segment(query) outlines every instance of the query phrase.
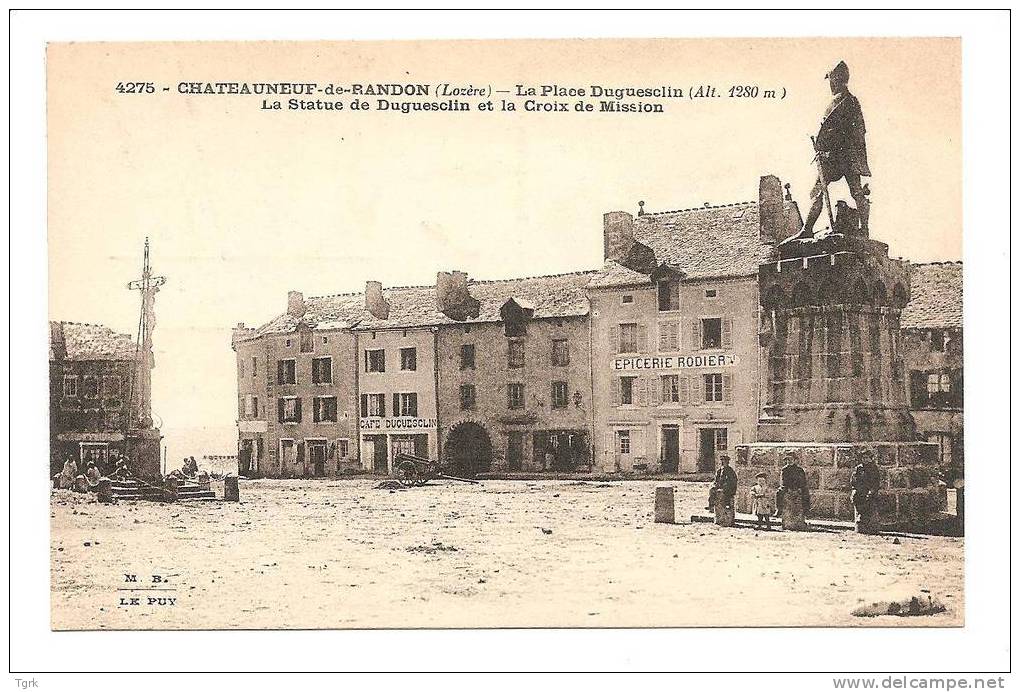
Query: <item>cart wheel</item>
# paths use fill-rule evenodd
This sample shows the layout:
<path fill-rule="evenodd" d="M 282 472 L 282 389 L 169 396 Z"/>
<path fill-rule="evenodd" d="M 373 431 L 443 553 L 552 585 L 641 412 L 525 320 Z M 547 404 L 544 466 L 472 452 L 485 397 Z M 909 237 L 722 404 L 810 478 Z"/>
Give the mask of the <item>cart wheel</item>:
<path fill-rule="evenodd" d="M 421 484 L 419 475 L 414 464 L 404 463 L 398 467 L 396 475 L 398 481 L 404 488 L 410 488 Z"/>

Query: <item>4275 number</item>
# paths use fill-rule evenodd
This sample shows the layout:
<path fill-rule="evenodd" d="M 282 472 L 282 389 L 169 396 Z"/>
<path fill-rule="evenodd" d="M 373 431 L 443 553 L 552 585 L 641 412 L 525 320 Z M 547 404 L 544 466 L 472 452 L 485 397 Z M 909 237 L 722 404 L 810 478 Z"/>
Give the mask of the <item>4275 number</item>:
<path fill-rule="evenodd" d="M 148 82 L 118 82 L 115 89 L 118 93 L 129 94 L 151 94 L 155 92 L 155 87 L 154 83 Z"/>

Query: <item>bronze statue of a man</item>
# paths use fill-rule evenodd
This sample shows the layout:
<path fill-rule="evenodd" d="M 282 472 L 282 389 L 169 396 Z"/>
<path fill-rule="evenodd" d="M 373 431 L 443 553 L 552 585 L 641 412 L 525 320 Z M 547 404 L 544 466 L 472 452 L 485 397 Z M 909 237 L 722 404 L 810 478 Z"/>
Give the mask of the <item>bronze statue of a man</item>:
<path fill-rule="evenodd" d="M 819 177 L 812 192 L 812 205 L 807 217 L 802 235 L 809 236 L 813 234 L 813 227 L 821 211 L 828 184 L 845 178 L 859 215 L 861 232 L 867 235 L 870 204 L 860 177 L 872 175 L 868 165 L 865 138 L 865 124 L 859 100 L 848 90 L 849 69 L 845 62 L 841 61 L 826 74 L 834 99 L 827 108 L 814 143 L 819 164 Z"/>

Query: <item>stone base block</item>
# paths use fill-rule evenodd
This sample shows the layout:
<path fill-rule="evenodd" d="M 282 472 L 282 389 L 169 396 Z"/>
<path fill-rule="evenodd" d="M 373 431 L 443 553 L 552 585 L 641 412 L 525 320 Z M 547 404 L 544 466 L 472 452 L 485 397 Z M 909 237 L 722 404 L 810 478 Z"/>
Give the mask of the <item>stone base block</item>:
<path fill-rule="evenodd" d="M 735 499 L 737 512 L 750 513 L 751 503 L 749 491 L 759 473 L 766 474 L 768 487 L 774 490 L 779 486 L 781 469 L 788 453 L 793 453 L 806 473 L 810 497 L 810 508 L 806 518 L 854 520 L 855 514 L 850 498 L 850 476 L 862 450 L 869 449 L 874 453 L 880 469 L 881 487 L 876 503 L 879 524 L 888 528 L 913 529 L 922 530 L 945 506 L 945 490 L 936 483 L 938 448 L 935 443 L 911 442 L 807 443 L 762 442 L 737 446 L 738 490 Z"/>
<path fill-rule="evenodd" d="M 715 524 L 720 526 L 731 527 L 735 525 L 735 511 L 734 507 L 724 507 L 722 502 L 718 501 L 715 506 Z"/>
<path fill-rule="evenodd" d="M 656 488 L 655 498 L 654 517 L 655 523 L 666 523 L 671 524 L 675 523 L 675 509 L 674 488 L 670 486 L 661 486 Z"/>

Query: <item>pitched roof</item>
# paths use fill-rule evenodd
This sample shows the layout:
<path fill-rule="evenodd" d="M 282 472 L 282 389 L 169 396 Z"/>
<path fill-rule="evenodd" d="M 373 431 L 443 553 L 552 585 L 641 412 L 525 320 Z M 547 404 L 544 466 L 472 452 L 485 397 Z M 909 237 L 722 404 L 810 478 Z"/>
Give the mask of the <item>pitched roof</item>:
<path fill-rule="evenodd" d="M 657 262 L 668 264 L 680 270 L 689 278 L 714 278 L 736 276 L 751 276 L 756 274 L 759 264 L 768 260 L 774 246 L 761 240 L 759 224 L 759 209 L 757 201 L 643 214 L 634 219 L 634 239 L 648 246 L 655 252 Z M 591 282 L 591 287 L 606 287 L 632 285 L 648 281 L 648 276 L 628 269 L 612 261 L 608 261 Z M 789 211 L 792 203 L 784 202 L 784 210 Z"/>
<path fill-rule="evenodd" d="M 354 293 L 306 298 L 306 312 L 300 319 L 283 313 L 252 333 L 248 338 L 256 338 L 262 334 L 291 332 L 302 324 L 314 329 L 348 328 L 368 330 L 373 329 L 406 328 L 500 321 L 500 309 L 510 298 L 534 308 L 533 319 L 587 316 L 589 309 L 585 288 L 595 271 L 582 272 L 504 280 L 468 280 L 470 296 L 479 302 L 479 315 L 462 320 L 456 320 L 437 310 L 435 286 L 394 287 L 382 290 L 390 306 L 388 319 L 378 319 L 364 308 L 364 293 Z"/>
<path fill-rule="evenodd" d="M 963 328 L 963 282 L 961 262 L 935 262 L 922 264 L 912 264 L 910 301 L 901 313 L 900 323 L 902 328 Z"/>
<path fill-rule="evenodd" d="M 49 351 L 51 360 L 91 361 L 121 361 L 134 360 L 136 353 L 136 346 L 134 338 L 126 334 L 122 334 L 102 325 L 59 321 L 52 321 L 50 325 Z"/>

